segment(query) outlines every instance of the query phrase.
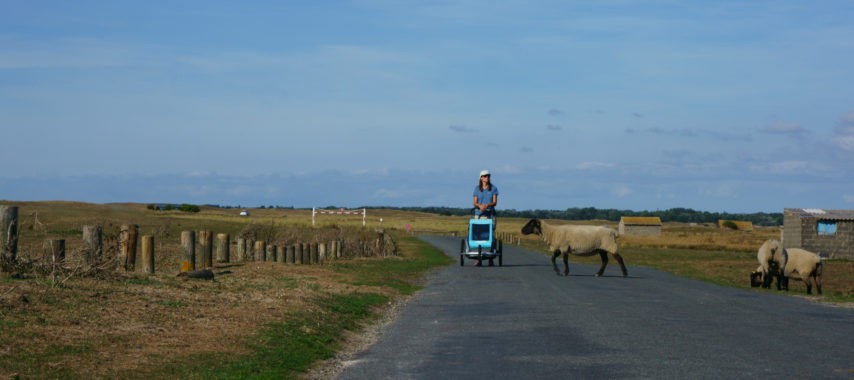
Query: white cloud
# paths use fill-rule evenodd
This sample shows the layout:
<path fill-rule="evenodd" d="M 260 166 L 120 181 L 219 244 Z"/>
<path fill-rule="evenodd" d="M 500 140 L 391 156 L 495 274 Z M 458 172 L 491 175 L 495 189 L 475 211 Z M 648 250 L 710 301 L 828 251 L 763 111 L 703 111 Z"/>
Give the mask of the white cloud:
<path fill-rule="evenodd" d="M 698 191 L 700 195 L 705 197 L 726 198 L 734 198 L 737 194 L 735 185 L 727 183 L 719 183 L 717 184 L 705 184 L 700 187 Z"/>
<path fill-rule="evenodd" d="M 615 168 L 616 164 L 612 163 L 596 162 L 582 162 L 575 166 L 576 169 L 581 170 L 591 170 L 610 169 Z"/>
<path fill-rule="evenodd" d="M 834 134 L 831 139 L 832 144 L 846 151 L 854 151 L 854 110 L 851 110 L 850 112 L 842 117 L 838 125 L 834 130 Z"/>
<path fill-rule="evenodd" d="M 619 184 L 613 191 L 614 194 L 618 197 L 622 198 L 630 195 L 634 192 L 631 188 L 624 184 Z"/>
<path fill-rule="evenodd" d="M 773 163 L 769 166 L 770 171 L 777 173 L 790 173 L 802 171 L 808 167 L 807 162 L 798 160 L 788 160 L 784 161 Z"/>
<path fill-rule="evenodd" d="M 851 135 L 838 135 L 834 137 L 835 144 L 840 148 L 847 151 L 854 151 L 854 131 L 851 131 Z"/>
<path fill-rule="evenodd" d="M 808 162 L 801 160 L 787 160 L 775 162 L 758 164 L 750 166 L 750 170 L 756 172 L 769 172 L 777 174 L 790 174 L 804 172 L 809 166 Z"/>
<path fill-rule="evenodd" d="M 760 132 L 770 134 L 783 135 L 799 139 L 803 137 L 808 134 L 808 131 L 798 124 L 778 121 L 764 128 L 760 129 Z"/>
<path fill-rule="evenodd" d="M 124 45 L 96 39 L 72 38 L 62 38 L 54 40 L 36 41 L 31 41 L 9 38 L 1 38 L 0 43 L 4 48 L 0 53 L 0 69 L 91 68 L 100 68 L 123 65 L 140 60 L 140 57 L 134 57 L 131 51 Z"/>

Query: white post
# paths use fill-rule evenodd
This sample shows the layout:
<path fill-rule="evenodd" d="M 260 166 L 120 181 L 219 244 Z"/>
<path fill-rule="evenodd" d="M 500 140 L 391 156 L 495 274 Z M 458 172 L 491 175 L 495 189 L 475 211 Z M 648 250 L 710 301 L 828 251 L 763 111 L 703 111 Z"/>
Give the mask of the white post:
<path fill-rule="evenodd" d="M 312 209 L 312 226 L 316 225 L 315 224 L 315 215 L 316 211 L 314 207 Z"/>
<path fill-rule="evenodd" d="M 366 224 L 366 210 L 364 207 L 362 211 L 363 216 L 362 220 L 363 224 L 363 228 Z"/>

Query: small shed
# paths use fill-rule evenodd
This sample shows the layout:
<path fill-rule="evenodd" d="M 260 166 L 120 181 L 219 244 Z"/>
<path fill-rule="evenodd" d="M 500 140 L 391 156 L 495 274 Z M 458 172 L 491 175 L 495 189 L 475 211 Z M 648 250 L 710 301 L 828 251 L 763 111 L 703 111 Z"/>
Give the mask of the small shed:
<path fill-rule="evenodd" d="M 828 258 L 854 259 L 854 210 L 828 210 L 812 208 L 786 208 L 783 213 L 784 221 L 782 243 L 784 248 L 802 248 Z"/>
<path fill-rule="evenodd" d="M 729 226 L 735 226 L 735 229 L 741 231 L 753 231 L 753 225 L 751 221 L 726 220 L 719 220 L 718 223 L 719 228 L 732 228 Z"/>
<path fill-rule="evenodd" d="M 662 223 L 659 217 L 630 217 L 622 216 L 620 220 L 618 228 L 620 235 L 631 236 L 660 236 L 661 234 Z"/>

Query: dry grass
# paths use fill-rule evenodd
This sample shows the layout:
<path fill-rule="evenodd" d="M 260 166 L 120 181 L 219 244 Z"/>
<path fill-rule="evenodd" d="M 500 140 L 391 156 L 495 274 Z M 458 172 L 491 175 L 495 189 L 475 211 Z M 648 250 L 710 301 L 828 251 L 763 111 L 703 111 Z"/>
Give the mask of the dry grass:
<path fill-rule="evenodd" d="M 312 228 L 304 210 L 258 210 L 249 218 L 236 216 L 237 210 L 206 209 L 196 215 L 177 211 L 155 212 L 136 204 L 98 205 L 69 202 L 15 202 L 19 209 L 20 227 L 19 258 L 37 268 L 42 259 L 42 242 L 46 239 L 65 239 L 69 258 L 82 248 L 81 225 L 93 224 L 103 225 L 106 255 L 115 254 L 119 226 L 130 223 L 140 225 L 140 235 L 151 234 L 155 236 L 157 266 L 153 275 L 104 270 L 86 273 L 67 271 L 57 279 L 43 272 L 24 272 L 10 277 L 8 272 L 0 275 L 0 379 L 21 373 L 25 377 L 126 377 L 131 372 L 141 377 L 156 364 L 173 362 L 197 354 L 212 353 L 237 355 L 248 349 L 245 340 L 269 323 L 280 321 L 294 312 L 312 310 L 317 299 L 325 295 L 365 292 L 394 296 L 400 293 L 392 288 L 354 284 L 357 278 L 334 271 L 327 266 L 304 266 L 250 262 L 216 266 L 214 281 L 190 280 L 179 277 L 180 231 L 210 229 L 235 236 L 251 225 L 267 231 L 271 239 L 301 239 L 309 241 L 326 236 L 331 228 Z"/>
<path fill-rule="evenodd" d="M 183 280 L 170 274 L 147 276 L 119 276 L 109 279 L 73 278 L 60 288 L 37 280 L 0 281 L 0 369 L 0 379 L 21 371 L 34 377 L 111 377 L 129 371 L 147 371 L 157 364 L 200 353 L 225 353 L 231 355 L 246 353 L 245 339 L 267 324 L 282 320 L 293 311 L 311 309 L 315 298 L 322 294 L 363 291 L 326 267 L 290 266 L 272 263 L 248 263 L 244 265 L 215 268 L 216 281 Z M 389 292 L 383 289 L 370 287 L 370 292 Z"/>

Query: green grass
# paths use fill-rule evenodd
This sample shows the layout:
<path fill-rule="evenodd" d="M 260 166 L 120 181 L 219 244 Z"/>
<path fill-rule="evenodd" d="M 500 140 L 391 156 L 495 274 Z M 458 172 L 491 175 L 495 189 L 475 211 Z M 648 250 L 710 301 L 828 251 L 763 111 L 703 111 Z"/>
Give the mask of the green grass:
<path fill-rule="evenodd" d="M 69 379 L 78 378 L 71 370 L 64 366 L 60 365 L 45 365 L 45 363 L 60 363 L 70 360 L 76 360 L 73 358 L 94 353 L 93 348 L 85 345 L 53 345 L 48 347 L 42 352 L 35 352 L 17 353 L 14 357 L 13 361 L 4 360 L 3 356 L 0 356 L 0 366 L 8 370 L 19 371 L 27 374 L 27 378 L 42 378 Z"/>
<path fill-rule="evenodd" d="M 125 281 L 126 284 L 132 285 L 155 286 L 163 285 L 163 283 L 149 278 L 130 278 Z"/>
<path fill-rule="evenodd" d="M 301 373 L 305 373 L 315 361 L 332 358 L 339 347 L 338 339 L 345 330 L 356 330 L 360 323 L 374 317 L 373 308 L 388 302 L 388 297 L 379 294 L 365 293 L 366 294 L 327 295 L 317 301 L 318 310 L 311 312 L 306 311 L 291 315 L 281 322 L 269 324 L 246 342 L 253 353 L 239 357 L 228 356 L 222 353 L 193 355 L 163 366 L 157 372 L 122 374 L 122 377 L 139 378 L 229 379 L 286 379 L 295 378 Z"/>
<path fill-rule="evenodd" d="M 279 279 L 285 289 L 294 289 L 298 288 L 299 284 L 299 282 L 297 278 L 293 277 L 284 277 Z"/>
<path fill-rule="evenodd" d="M 295 378 L 309 370 L 316 361 L 332 358 L 340 347 L 339 339 L 344 331 L 357 331 L 361 326 L 377 317 L 375 309 L 388 303 L 389 296 L 375 293 L 352 293 L 348 294 L 325 294 L 312 303 L 316 309 L 295 313 L 276 323 L 269 324 L 246 342 L 252 353 L 238 357 L 221 353 L 194 355 L 171 360 L 153 372 L 143 373 L 136 372 L 119 374 L 124 378 L 240 379 L 286 379 Z M 436 267 L 449 264 L 452 260 L 431 246 L 414 238 L 405 238 L 401 243 L 404 258 L 391 258 L 379 260 L 367 260 L 333 264 L 335 270 L 356 274 L 358 284 L 395 289 L 402 294 L 411 294 L 422 287 L 414 284 L 428 271 Z M 300 286 L 298 279 L 285 277 L 280 280 L 285 288 Z"/>
<path fill-rule="evenodd" d="M 155 303 L 171 308 L 177 308 L 181 307 L 186 306 L 183 302 L 175 300 L 169 300 L 167 301 L 158 301 Z"/>
<path fill-rule="evenodd" d="M 399 258 L 384 260 L 374 260 L 362 262 L 350 262 L 334 264 L 333 269 L 340 272 L 345 272 L 357 275 L 353 285 L 381 286 L 387 286 L 397 290 L 403 294 L 408 295 L 415 293 L 423 287 L 413 281 L 431 268 L 450 264 L 453 260 L 443 253 L 423 241 L 412 238 L 407 238 L 400 243 L 414 253 Z"/>

